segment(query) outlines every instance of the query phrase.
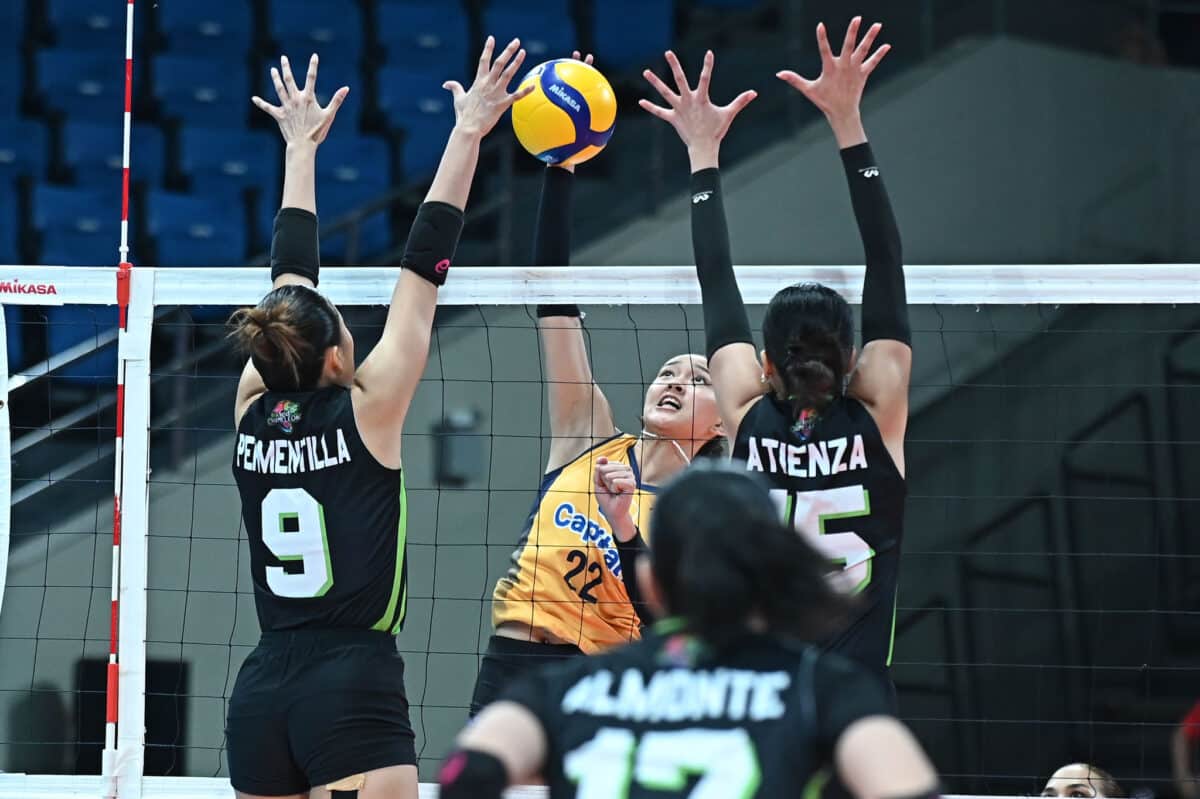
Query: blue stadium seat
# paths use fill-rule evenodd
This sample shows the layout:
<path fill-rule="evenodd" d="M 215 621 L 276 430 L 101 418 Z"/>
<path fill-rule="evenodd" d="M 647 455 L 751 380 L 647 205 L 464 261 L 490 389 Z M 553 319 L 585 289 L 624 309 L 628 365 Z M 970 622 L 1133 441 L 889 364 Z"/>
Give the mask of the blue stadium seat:
<path fill-rule="evenodd" d="M 57 47 L 80 51 L 92 51 L 119 52 L 124 56 L 126 35 L 126 2 L 96 2 L 92 0 L 45 0 L 47 20 L 52 29 Z"/>
<path fill-rule="evenodd" d="M 49 137 L 44 127 L 34 122 L 26 120 L 0 120 L 0 181 L 9 182 L 14 178 L 24 176 L 39 178 L 44 177 L 49 155 Z"/>
<path fill-rule="evenodd" d="M 62 128 L 62 143 L 64 162 L 72 171 L 79 184 L 116 186 L 120 184 L 107 182 L 120 177 L 123 165 L 123 130 L 120 125 L 89 122 L 69 122 Z M 134 124 L 132 131 L 131 158 L 131 176 L 134 181 L 143 181 L 150 185 L 162 184 L 165 170 L 165 138 L 158 128 L 148 125 Z"/>
<path fill-rule="evenodd" d="M 36 59 L 36 85 L 38 94 L 47 107 L 74 119 L 90 119 L 119 124 L 124 107 L 124 52 L 81 52 L 68 49 L 52 49 L 38 52 Z"/>
<path fill-rule="evenodd" d="M 120 201 L 118 192 L 58 186 L 39 183 L 35 185 L 33 192 L 33 227 L 41 235 L 43 244 L 40 262 L 61 265 L 98 265 L 113 262 L 119 239 Z"/>
<path fill-rule="evenodd" d="M 387 47 L 387 63 L 392 64 L 419 65 L 437 65 L 449 70 L 447 74 L 456 75 L 467 66 L 469 43 L 469 23 L 467 15 L 461 4 L 444 0 L 385 0 L 379 7 L 378 25 L 381 40 Z"/>
<path fill-rule="evenodd" d="M 569 12 L 566 0 L 493 0 L 484 13 L 483 24 L 483 34 L 496 36 L 498 50 L 515 37 L 519 37 L 528 55 L 530 66 L 551 58 L 568 57 L 578 44 L 575 26 Z"/>
<path fill-rule="evenodd" d="M 161 56 L 154 63 L 154 94 L 168 116 L 179 118 L 190 124 L 201 124 L 215 127 L 242 128 L 251 108 L 249 83 L 240 59 L 233 61 L 187 56 Z"/>
<path fill-rule="evenodd" d="M 605 0 L 596 4 L 593 30 L 596 52 L 602 60 L 602 66 L 606 68 L 614 67 L 622 69 L 646 63 L 652 56 L 660 56 L 672 43 L 674 35 L 674 0 Z"/>
<path fill-rule="evenodd" d="M 382 69 L 379 74 L 379 105 L 392 127 L 405 130 L 405 138 L 401 158 L 401 168 L 405 178 L 424 176 L 435 168 L 454 120 L 451 96 L 441 86 L 446 74 L 440 69 L 420 69 L 394 66 Z"/>
<path fill-rule="evenodd" d="M 89 341 L 97 344 L 99 335 L 116 327 L 118 323 L 118 311 L 115 306 L 89 306 L 69 305 L 45 309 L 47 353 L 52 356 L 59 354 L 82 342 Z M 77 385 L 114 385 L 116 381 L 117 359 L 117 347 L 115 340 L 94 354 L 80 359 L 52 373 L 51 379 Z"/>
<path fill-rule="evenodd" d="M 0 264 L 14 264 L 20 262 L 19 249 L 19 230 L 20 224 L 19 211 L 15 189 L 11 181 L 0 181 Z"/>
<path fill-rule="evenodd" d="M 310 55 L 315 52 L 325 58 L 335 58 L 344 62 L 358 63 L 363 51 L 363 20 L 357 4 L 343 0 L 309 0 L 299 4 L 291 0 L 270 0 L 268 14 L 270 35 L 283 52 L 293 59 L 293 68 L 297 71 L 296 78 L 300 84 Z"/>
<path fill-rule="evenodd" d="M 182 172 L 191 179 L 192 190 L 198 194 L 235 194 L 247 188 L 256 186 L 277 194 L 279 183 L 279 136 L 262 131 L 229 130 L 198 127 L 187 127 L 180 132 L 180 164 Z M 326 153 L 323 145 L 321 154 Z"/>
<path fill-rule="evenodd" d="M 26 3 L 22 0 L 11 0 L 0 5 L 0 49 L 11 49 L 15 51 L 16 47 L 26 39 Z"/>
<path fill-rule="evenodd" d="M 318 207 L 323 223 L 328 223 L 387 192 L 390 187 L 390 155 L 387 143 L 378 138 L 366 137 L 333 136 L 322 146 L 317 162 Z M 385 209 L 363 221 L 359 233 L 358 252 L 360 256 L 381 251 L 390 244 L 391 236 Z M 346 254 L 348 241 L 346 236 L 339 234 L 322 240 L 322 252 L 331 258 L 342 259 Z"/>
<path fill-rule="evenodd" d="M 156 239 L 158 263 L 163 266 L 238 266 L 245 263 L 247 246 L 245 223 L 241 205 L 233 206 L 219 198 L 155 191 L 148 195 L 148 232 Z"/>
<path fill-rule="evenodd" d="M 13 89 L 0 93 L 0 121 L 19 117 L 21 95 L 25 84 L 20 52 L 16 45 L 0 39 L 0 74 L 8 76 Z M 0 26 L 4 21 L 0 19 Z"/>
<path fill-rule="evenodd" d="M 250 48 L 253 34 L 253 17 L 250 5 L 244 0 L 222 0 L 222 2 L 165 2 L 158 5 L 158 24 L 160 32 L 166 36 L 168 50 L 173 53 L 212 56 L 223 53 L 234 59 L 242 58 Z"/>
<path fill-rule="evenodd" d="M 764 0 L 692 0 L 694 6 L 711 8 L 734 9 L 751 9 L 763 5 Z"/>

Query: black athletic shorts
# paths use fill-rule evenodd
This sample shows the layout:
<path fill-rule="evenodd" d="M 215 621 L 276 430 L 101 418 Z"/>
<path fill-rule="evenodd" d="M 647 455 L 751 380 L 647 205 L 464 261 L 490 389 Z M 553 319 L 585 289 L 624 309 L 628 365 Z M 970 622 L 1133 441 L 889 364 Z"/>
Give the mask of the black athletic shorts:
<path fill-rule="evenodd" d="M 266 632 L 241 667 L 230 699 L 226 731 L 229 773 L 234 789 L 263 796 L 301 793 L 359 773 L 390 766 L 416 764 L 414 737 L 404 685 L 404 664 L 392 636 L 382 632 L 346 629 Z"/>
<path fill-rule="evenodd" d="M 512 681 L 543 664 L 558 662 L 583 655 L 582 651 L 574 645 L 556 645 L 517 640 L 493 635 L 489 640 L 487 649 L 483 657 L 473 695 L 469 716 L 473 718 L 487 705 L 496 700 Z"/>

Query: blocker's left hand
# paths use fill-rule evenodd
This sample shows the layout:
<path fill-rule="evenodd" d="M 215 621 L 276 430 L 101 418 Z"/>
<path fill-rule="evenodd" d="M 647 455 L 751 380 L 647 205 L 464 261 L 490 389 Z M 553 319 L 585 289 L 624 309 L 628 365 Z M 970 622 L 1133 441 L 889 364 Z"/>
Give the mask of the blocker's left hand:
<path fill-rule="evenodd" d="M 513 39 L 493 62 L 495 39 L 489 36 L 479 59 L 476 76 L 468 91 L 458 81 L 447 81 L 442 86 L 452 94 L 457 130 L 474 135 L 485 136 L 492 130 L 503 114 L 517 101 L 534 90 L 532 85 L 515 93 L 509 93 L 508 88 L 525 58 L 526 53 L 520 46 L 520 39 Z"/>

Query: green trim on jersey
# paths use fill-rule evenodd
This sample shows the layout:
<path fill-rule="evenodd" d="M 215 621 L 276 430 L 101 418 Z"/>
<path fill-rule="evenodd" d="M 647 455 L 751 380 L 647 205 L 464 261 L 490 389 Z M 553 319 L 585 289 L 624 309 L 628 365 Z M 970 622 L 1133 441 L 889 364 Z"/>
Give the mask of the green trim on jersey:
<path fill-rule="evenodd" d="M 406 612 L 407 598 L 407 587 L 404 575 L 406 552 L 407 524 L 407 499 L 404 473 L 402 470 L 399 495 L 400 514 L 397 532 L 397 547 L 393 586 L 389 601 L 384 614 L 371 630 L 386 631 L 393 635 L 398 634 L 402 627 Z M 395 613 L 398 602 L 400 606 L 399 615 Z"/>
<path fill-rule="evenodd" d="M 896 624 L 898 607 L 897 608 L 898 596 L 898 584 L 893 600 L 893 615 L 889 639 L 889 647 L 886 662 L 886 666 L 890 667 L 892 663 L 894 649 Z"/>
<path fill-rule="evenodd" d="M 802 799 L 820 799 L 826 786 L 830 781 L 832 775 L 829 769 L 823 768 L 814 774 L 805 785 L 801 793 Z"/>

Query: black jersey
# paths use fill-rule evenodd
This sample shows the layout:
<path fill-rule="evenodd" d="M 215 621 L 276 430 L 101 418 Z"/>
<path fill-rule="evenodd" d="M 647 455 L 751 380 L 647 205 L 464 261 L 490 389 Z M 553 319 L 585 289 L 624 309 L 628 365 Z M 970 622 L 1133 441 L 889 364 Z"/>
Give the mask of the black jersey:
<path fill-rule="evenodd" d="M 695 638 L 683 632 L 653 632 L 640 641 L 603 654 L 546 667 L 515 682 L 504 698 L 527 707 L 541 722 L 548 746 L 545 775 L 552 799 L 571 797 L 621 797 L 628 799 L 675 797 L 797 797 L 817 773 L 830 763 L 837 740 L 848 726 L 867 716 L 890 713 L 882 685 L 854 663 L 811 646 L 764 635 L 751 635 L 711 658 Z"/>
<path fill-rule="evenodd" d="M 266 393 L 252 404 L 239 423 L 233 468 L 249 540 L 251 568 L 257 610 L 262 631 L 308 628 L 359 628 L 398 633 L 406 612 L 406 501 L 402 471 L 383 467 L 366 449 L 356 425 L 349 389 L 329 386 L 311 393 Z"/>
<path fill-rule="evenodd" d="M 845 568 L 837 577 L 838 585 L 848 591 L 861 593 L 863 604 L 850 626 L 823 645 L 860 662 L 880 674 L 890 665 L 906 485 L 883 441 L 873 417 L 862 403 L 846 395 L 834 401 L 821 415 L 795 420 L 791 407 L 768 394 L 752 406 L 739 425 L 732 458 L 745 463 L 748 470 L 762 472 L 773 487 L 772 493 L 786 520 L 807 536 L 820 551 Z"/>

